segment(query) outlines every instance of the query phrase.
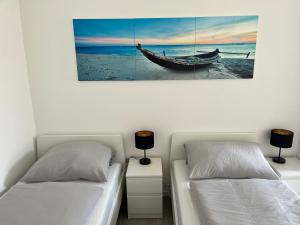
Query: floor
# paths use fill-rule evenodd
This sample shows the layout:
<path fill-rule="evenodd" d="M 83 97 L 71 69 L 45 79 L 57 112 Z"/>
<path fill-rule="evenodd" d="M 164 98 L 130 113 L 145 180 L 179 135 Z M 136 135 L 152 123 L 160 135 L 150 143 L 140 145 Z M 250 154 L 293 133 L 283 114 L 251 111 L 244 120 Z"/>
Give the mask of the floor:
<path fill-rule="evenodd" d="M 164 215 L 162 219 L 128 219 L 127 216 L 127 212 L 126 201 L 123 201 L 120 211 L 119 216 L 117 223 L 117 225 L 173 225 L 172 205 L 171 200 L 171 199 L 167 197 L 163 199 L 163 213 Z"/>

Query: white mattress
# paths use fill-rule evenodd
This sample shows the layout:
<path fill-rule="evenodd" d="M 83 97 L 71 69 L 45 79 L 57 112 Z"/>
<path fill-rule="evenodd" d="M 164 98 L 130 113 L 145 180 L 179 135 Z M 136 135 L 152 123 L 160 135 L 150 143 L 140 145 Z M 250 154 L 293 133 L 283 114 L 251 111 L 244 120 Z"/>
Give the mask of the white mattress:
<path fill-rule="evenodd" d="M 180 225 L 199 225 L 201 224 L 198 215 L 197 211 L 194 206 L 191 195 L 189 183 L 188 172 L 188 168 L 186 164 L 186 160 L 175 160 L 172 164 L 172 188 L 174 189 L 175 195 L 175 199 L 172 201 L 176 200 L 176 207 L 178 215 L 178 221 Z"/>
<path fill-rule="evenodd" d="M 124 175 L 124 171 L 120 163 L 113 163 L 109 169 L 108 177 L 108 181 L 103 183 L 87 181 L 76 181 L 68 182 L 68 184 L 73 183 L 84 183 L 90 187 L 99 188 L 103 189 L 103 193 L 97 202 L 94 208 L 90 214 L 89 218 L 86 219 L 86 224 L 81 225 L 107 225 L 108 220 L 110 215 L 113 210 L 112 208 L 115 200 L 118 198 L 117 193 L 121 185 L 122 180 Z M 27 185 L 24 183 L 20 182 L 15 185 Z"/>

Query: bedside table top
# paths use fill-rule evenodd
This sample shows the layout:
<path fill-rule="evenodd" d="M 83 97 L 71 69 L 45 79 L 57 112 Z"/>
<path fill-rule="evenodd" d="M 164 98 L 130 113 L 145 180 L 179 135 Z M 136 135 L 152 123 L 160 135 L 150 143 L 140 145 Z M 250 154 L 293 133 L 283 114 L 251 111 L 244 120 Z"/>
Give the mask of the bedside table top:
<path fill-rule="evenodd" d="M 286 163 L 284 164 L 279 164 L 272 161 L 272 158 L 267 158 L 267 160 L 273 169 L 280 174 L 282 179 L 300 179 L 300 159 L 299 159 L 295 157 L 285 157 L 286 159 Z"/>
<path fill-rule="evenodd" d="M 151 164 L 147 165 L 142 165 L 139 163 L 139 159 L 131 158 L 130 158 L 127 170 L 126 177 L 126 178 L 130 178 L 149 177 L 162 177 L 162 165 L 161 158 L 150 158 L 151 160 Z"/>

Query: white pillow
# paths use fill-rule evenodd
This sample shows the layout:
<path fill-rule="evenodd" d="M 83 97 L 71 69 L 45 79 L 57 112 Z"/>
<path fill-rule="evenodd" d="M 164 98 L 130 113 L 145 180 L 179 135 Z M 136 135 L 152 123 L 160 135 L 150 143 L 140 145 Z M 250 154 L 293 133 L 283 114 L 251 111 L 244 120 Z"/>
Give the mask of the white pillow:
<path fill-rule="evenodd" d="M 280 179 L 270 166 L 259 148 L 258 144 L 250 142 L 226 141 L 191 141 L 184 144 L 187 154 L 187 158 L 189 170 L 189 178 L 192 179 L 226 178 L 251 178 L 274 179 Z"/>
<path fill-rule="evenodd" d="M 105 182 L 107 178 L 110 161 L 112 157 L 112 152 L 110 148 L 96 141 L 74 141 L 72 142 L 68 142 L 56 145 L 50 148 L 45 155 L 40 158 L 29 170 L 23 178 L 23 182 L 32 182 L 55 181 L 69 181 L 83 179 L 92 181 Z"/>

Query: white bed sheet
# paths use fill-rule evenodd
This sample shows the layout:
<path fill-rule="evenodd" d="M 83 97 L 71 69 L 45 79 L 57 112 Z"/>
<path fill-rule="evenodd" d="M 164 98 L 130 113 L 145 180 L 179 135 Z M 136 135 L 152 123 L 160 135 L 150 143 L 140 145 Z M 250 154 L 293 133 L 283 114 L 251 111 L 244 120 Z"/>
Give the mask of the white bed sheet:
<path fill-rule="evenodd" d="M 200 220 L 198 216 L 197 210 L 194 206 L 191 195 L 188 174 L 188 168 L 186 164 L 186 160 L 175 160 L 172 164 L 172 183 L 175 194 L 175 199 L 172 199 L 176 201 L 176 206 L 179 225 L 201 225 Z"/>
<path fill-rule="evenodd" d="M 109 169 L 108 181 L 104 183 L 93 183 L 90 185 L 96 185 L 103 188 L 105 190 L 104 191 L 100 199 L 91 215 L 89 223 L 85 225 L 107 225 L 108 220 L 110 214 L 112 210 L 113 204 L 115 200 L 118 196 L 117 195 L 118 190 L 121 184 L 124 174 L 121 163 L 113 163 Z"/>
<path fill-rule="evenodd" d="M 197 207 L 201 220 L 202 223 L 206 225 L 281 225 L 300 225 L 300 198 L 285 182 L 281 180 L 254 179 L 220 179 L 192 180 L 190 181 L 191 193 L 194 202 Z"/>
<path fill-rule="evenodd" d="M 114 162 L 109 168 L 108 177 L 108 181 L 100 183 L 99 182 L 83 181 L 73 181 L 67 183 L 84 183 L 89 185 L 89 186 L 103 189 L 103 192 L 101 196 L 95 206 L 88 219 L 87 218 L 87 223 L 82 225 L 107 225 L 110 214 L 112 210 L 113 204 L 117 197 L 117 193 L 121 185 L 122 180 L 124 176 L 124 170 L 121 163 Z M 25 183 L 20 182 L 15 185 L 27 185 Z"/>

